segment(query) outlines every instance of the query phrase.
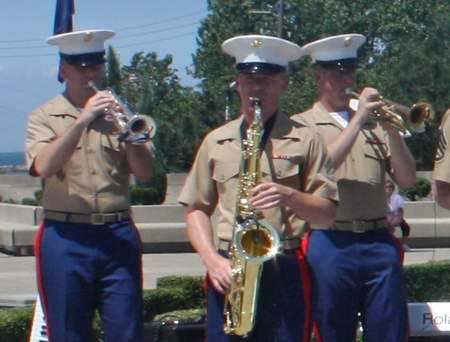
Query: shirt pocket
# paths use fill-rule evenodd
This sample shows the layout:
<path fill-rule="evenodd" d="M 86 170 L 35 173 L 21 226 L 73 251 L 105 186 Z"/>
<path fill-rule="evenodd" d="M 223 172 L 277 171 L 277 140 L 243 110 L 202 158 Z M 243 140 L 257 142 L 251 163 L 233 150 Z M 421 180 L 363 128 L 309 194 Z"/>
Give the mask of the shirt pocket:
<path fill-rule="evenodd" d="M 82 174 L 84 170 L 85 153 L 82 148 L 82 147 L 80 142 L 76 147 L 71 157 L 63 168 L 63 171 L 58 173 L 61 177 L 64 173 L 71 176 L 78 176 Z"/>
<path fill-rule="evenodd" d="M 127 169 L 126 156 L 126 151 L 123 147 L 121 143 L 117 139 L 118 135 L 102 134 L 101 137 L 101 147 L 102 161 L 104 165 L 106 171 L 111 175 L 120 174 L 125 173 Z"/>
<path fill-rule="evenodd" d="M 273 173 L 272 178 L 275 182 L 295 189 L 300 190 L 300 174 L 299 157 L 293 156 L 289 156 L 289 159 L 282 159 L 272 158 L 270 162 L 272 163 L 273 167 Z M 265 166 L 262 170 L 264 176 L 268 171 Z"/>
<path fill-rule="evenodd" d="M 368 182 L 379 184 L 382 180 L 382 176 L 386 169 L 386 151 L 384 145 L 370 144 L 366 144 L 361 146 L 364 154 L 364 167 L 366 171 Z"/>
<path fill-rule="evenodd" d="M 240 164 L 235 162 L 229 162 L 227 163 L 219 163 L 214 166 L 212 177 L 216 184 L 219 195 L 223 195 L 228 193 L 230 191 L 233 193 L 235 193 L 237 185 L 239 182 Z M 232 188 L 235 191 L 231 191 Z"/>

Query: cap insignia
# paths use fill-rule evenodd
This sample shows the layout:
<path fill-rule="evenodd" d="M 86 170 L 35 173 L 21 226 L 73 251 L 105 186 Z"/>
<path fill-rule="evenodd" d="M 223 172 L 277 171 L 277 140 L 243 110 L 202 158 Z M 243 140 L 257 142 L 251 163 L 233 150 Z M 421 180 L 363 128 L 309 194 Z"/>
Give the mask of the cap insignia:
<path fill-rule="evenodd" d="M 263 43 L 262 39 L 257 38 L 255 39 L 251 42 L 251 46 L 254 48 L 259 48 Z"/>
<path fill-rule="evenodd" d="M 87 32 L 84 36 L 84 38 L 83 38 L 85 42 L 88 42 L 93 39 L 93 34 L 91 32 Z"/>
<path fill-rule="evenodd" d="M 352 38 L 350 37 L 345 37 L 344 39 L 344 43 L 345 47 L 350 47 L 348 46 L 352 45 L 353 41 L 352 43 Z"/>

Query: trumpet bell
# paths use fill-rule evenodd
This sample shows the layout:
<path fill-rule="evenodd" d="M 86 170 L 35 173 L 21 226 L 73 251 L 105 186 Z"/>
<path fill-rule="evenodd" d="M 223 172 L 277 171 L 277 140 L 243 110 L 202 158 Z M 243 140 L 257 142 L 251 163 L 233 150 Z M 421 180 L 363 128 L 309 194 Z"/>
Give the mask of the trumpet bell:
<path fill-rule="evenodd" d="M 426 102 L 418 102 L 409 107 L 405 106 L 384 98 L 381 98 L 381 102 L 385 104 L 380 109 L 376 111 L 373 119 L 376 121 L 383 121 L 387 122 L 397 129 L 404 133 L 410 131 L 416 133 L 421 133 L 425 131 L 424 125 L 426 121 L 433 122 L 435 113 L 432 105 Z M 347 88 L 346 93 L 358 98 L 359 94 L 355 93 L 351 88 Z"/>
<path fill-rule="evenodd" d="M 153 119 L 147 115 L 136 114 L 110 87 L 108 91 L 113 95 L 115 100 L 113 104 L 106 112 L 107 113 L 106 120 L 114 122 L 115 124 L 121 132 L 118 139 L 121 143 L 123 141 L 128 143 L 139 144 L 145 143 L 155 135 L 156 129 L 156 125 Z M 96 87 L 95 82 L 92 81 L 87 84 L 97 92 L 101 91 Z"/>

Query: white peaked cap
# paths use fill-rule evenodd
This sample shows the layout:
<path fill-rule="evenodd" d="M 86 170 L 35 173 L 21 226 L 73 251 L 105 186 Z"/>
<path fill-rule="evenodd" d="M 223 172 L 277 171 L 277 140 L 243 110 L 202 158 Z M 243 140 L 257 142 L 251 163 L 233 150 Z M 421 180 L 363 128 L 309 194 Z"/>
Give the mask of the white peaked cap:
<path fill-rule="evenodd" d="M 47 43 L 51 45 L 55 45 L 59 46 L 60 52 L 68 55 L 72 55 L 103 52 L 105 49 L 104 44 L 107 39 L 111 38 L 116 34 L 110 30 L 84 30 L 82 31 L 75 31 L 52 36 L 47 39 Z"/>
<path fill-rule="evenodd" d="M 302 48 L 305 55 L 309 55 L 311 58 L 313 63 L 322 62 L 335 62 L 337 61 L 348 60 L 348 66 L 355 66 L 358 56 L 358 49 L 366 42 L 366 38 L 362 35 L 358 34 L 343 34 L 317 40 L 303 46 Z M 328 64 L 332 67 L 333 63 Z"/>
<path fill-rule="evenodd" d="M 286 68 L 289 62 L 293 61 L 299 58 L 303 55 L 302 49 L 298 45 L 286 40 L 276 37 L 260 35 L 244 35 L 230 38 L 224 41 L 222 45 L 223 51 L 232 56 L 235 57 L 238 68 L 241 72 L 266 72 L 273 73 L 280 72 Z"/>

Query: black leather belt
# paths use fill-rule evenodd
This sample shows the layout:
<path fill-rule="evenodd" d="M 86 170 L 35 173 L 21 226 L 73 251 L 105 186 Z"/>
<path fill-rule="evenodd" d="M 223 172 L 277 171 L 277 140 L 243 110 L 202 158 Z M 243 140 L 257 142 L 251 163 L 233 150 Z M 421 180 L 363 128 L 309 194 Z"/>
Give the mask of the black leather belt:
<path fill-rule="evenodd" d="M 384 217 L 380 218 L 371 220 L 365 220 L 343 221 L 335 221 L 330 229 L 332 230 L 347 231 L 351 231 L 355 233 L 363 233 L 368 231 L 372 231 L 378 229 L 385 228 L 388 226 L 387 219 Z"/>
<path fill-rule="evenodd" d="M 289 239 L 283 240 L 280 242 L 281 246 L 281 249 L 284 250 L 297 249 L 301 247 L 301 242 L 299 238 L 292 238 L 294 239 Z M 230 241 L 223 240 L 219 240 L 218 247 L 218 249 L 228 251 L 231 243 Z"/>
<path fill-rule="evenodd" d="M 118 212 L 108 213 L 79 214 L 75 213 L 61 212 L 49 210 L 45 210 L 44 214 L 44 218 L 59 221 L 66 222 L 81 223 L 85 223 L 93 225 L 102 225 L 107 223 L 118 222 L 127 219 L 131 217 L 131 211 L 127 210 Z"/>

